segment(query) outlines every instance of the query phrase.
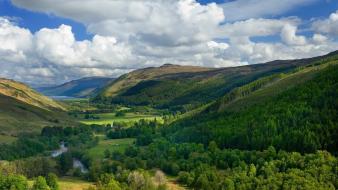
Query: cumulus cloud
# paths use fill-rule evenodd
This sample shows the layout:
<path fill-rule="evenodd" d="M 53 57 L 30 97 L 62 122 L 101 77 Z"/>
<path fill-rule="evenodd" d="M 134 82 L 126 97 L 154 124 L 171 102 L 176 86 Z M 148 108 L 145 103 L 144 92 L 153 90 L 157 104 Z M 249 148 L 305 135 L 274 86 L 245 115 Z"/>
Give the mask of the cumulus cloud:
<path fill-rule="evenodd" d="M 12 24 L 8 19 L 0 17 L 0 43 L 1 41 L 0 49 L 0 53 L 4 56 L 0 56 L 0 58 L 2 62 L 9 61 L 17 61 L 15 62 L 24 61 L 26 58 L 25 53 L 30 50 L 32 43 L 32 36 L 29 30 L 21 28 Z"/>
<path fill-rule="evenodd" d="M 283 27 L 283 28 L 281 32 L 281 37 L 284 42 L 289 45 L 305 45 L 306 43 L 306 38 L 303 36 L 298 36 L 296 35 L 297 29 L 297 27 L 293 25 L 287 24 Z"/>
<path fill-rule="evenodd" d="M 28 30 L 17 26 L 5 18 L 0 18 L 0 41 L 2 45 L 0 48 L 0 76 L 7 77 L 28 82 L 35 82 L 42 77 L 46 78 L 45 82 L 54 82 L 58 80 L 68 80 L 69 78 L 80 77 L 85 75 L 92 76 L 115 76 L 129 71 L 135 67 L 131 62 L 136 61 L 131 54 L 130 48 L 122 43 L 118 43 L 114 37 L 95 35 L 91 41 L 87 40 L 83 41 L 76 41 L 70 27 L 66 25 L 62 25 L 58 28 L 52 29 L 44 28 L 33 34 Z"/>
<path fill-rule="evenodd" d="M 214 3 L 203 5 L 194 0 L 116 0 L 88 1 L 76 0 L 59 0 L 57 4 L 52 0 L 12 0 L 13 4 L 26 9 L 55 15 L 71 19 L 84 24 L 89 32 L 93 33 L 93 38 L 81 41 L 76 40 L 70 26 L 62 25 L 57 28 L 43 28 L 34 33 L 18 26 L 6 18 L 0 18 L 0 51 L 0 75 L 6 77 L 28 82 L 41 82 L 52 83 L 65 81 L 86 76 L 116 76 L 135 69 L 151 66 L 157 66 L 167 63 L 213 67 L 224 67 L 258 63 L 280 59 L 290 59 L 316 56 L 338 49 L 337 43 L 332 37 L 335 31 L 336 13 L 332 14 L 329 18 L 315 21 L 311 27 L 315 32 L 312 37 L 306 37 L 298 31 L 303 21 L 296 17 L 274 19 L 258 18 L 266 15 L 279 14 L 294 7 L 310 3 L 316 0 L 284 1 L 266 1 L 263 7 L 261 1 L 253 0 L 239 0 L 224 4 L 218 5 Z M 268 36 L 281 39 L 269 42 L 260 42 L 252 39 L 256 37 L 266 37 Z M 241 14 L 237 13 L 241 8 Z"/>
<path fill-rule="evenodd" d="M 211 40 L 214 36 L 218 26 L 224 19 L 223 9 L 214 3 L 206 5 L 202 5 L 193 0 L 147 0 L 143 1 L 135 0 L 128 1 L 122 0 L 116 0 L 112 1 L 104 0 L 99 2 L 90 0 L 89 1 L 75 0 L 71 1 L 65 0 L 60 0 L 55 6 L 55 1 L 51 0 L 40 1 L 38 0 L 12 0 L 15 5 L 28 9 L 48 13 L 52 13 L 59 16 L 73 19 L 87 25 L 88 31 L 95 34 L 104 35 L 113 35 L 120 40 L 133 40 L 142 41 L 150 45 L 165 46 L 190 45 Z"/>
<path fill-rule="evenodd" d="M 331 14 L 328 19 L 319 20 L 315 21 L 312 25 L 312 29 L 317 32 L 319 33 L 326 34 L 331 36 L 336 37 L 338 36 L 338 9 L 336 12 Z"/>

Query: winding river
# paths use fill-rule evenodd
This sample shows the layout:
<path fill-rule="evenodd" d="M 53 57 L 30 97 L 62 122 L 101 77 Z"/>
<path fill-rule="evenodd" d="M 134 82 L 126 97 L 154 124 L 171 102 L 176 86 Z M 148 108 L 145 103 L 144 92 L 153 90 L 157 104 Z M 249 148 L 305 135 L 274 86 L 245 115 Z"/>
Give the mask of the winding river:
<path fill-rule="evenodd" d="M 68 148 L 66 146 L 64 142 L 61 142 L 59 148 L 59 149 L 52 151 L 51 156 L 51 157 L 55 158 L 63 154 L 64 153 L 68 152 Z M 81 173 L 88 173 L 88 169 L 85 166 L 79 159 L 73 158 L 73 168 L 76 169 L 80 169 Z"/>

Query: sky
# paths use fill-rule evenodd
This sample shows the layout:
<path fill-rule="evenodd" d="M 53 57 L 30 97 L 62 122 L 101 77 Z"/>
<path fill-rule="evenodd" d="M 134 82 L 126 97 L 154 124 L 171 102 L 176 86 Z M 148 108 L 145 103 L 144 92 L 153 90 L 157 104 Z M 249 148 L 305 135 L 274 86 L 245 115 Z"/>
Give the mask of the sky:
<path fill-rule="evenodd" d="M 9 78 L 31 84 L 47 85 L 58 84 L 71 80 L 91 76 L 97 76 L 116 77 L 136 69 L 153 66 L 160 66 L 166 63 L 210 67 L 230 67 L 267 62 L 279 59 L 291 59 L 312 57 L 326 54 L 333 51 L 338 50 L 338 0 L 127 0 L 0 0 L 0 77 Z"/>

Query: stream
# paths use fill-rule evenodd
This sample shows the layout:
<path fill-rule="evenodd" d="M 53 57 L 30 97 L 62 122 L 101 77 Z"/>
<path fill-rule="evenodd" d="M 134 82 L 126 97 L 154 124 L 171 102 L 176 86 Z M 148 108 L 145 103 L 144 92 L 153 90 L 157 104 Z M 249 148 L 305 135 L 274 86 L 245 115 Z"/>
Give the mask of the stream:
<path fill-rule="evenodd" d="M 51 157 L 55 158 L 63 154 L 64 153 L 68 152 L 68 148 L 66 146 L 64 142 L 61 142 L 59 146 L 59 149 L 53 151 L 52 150 Z M 79 159 L 73 158 L 73 168 L 76 169 L 80 169 L 81 173 L 88 173 L 88 169 L 85 166 Z"/>

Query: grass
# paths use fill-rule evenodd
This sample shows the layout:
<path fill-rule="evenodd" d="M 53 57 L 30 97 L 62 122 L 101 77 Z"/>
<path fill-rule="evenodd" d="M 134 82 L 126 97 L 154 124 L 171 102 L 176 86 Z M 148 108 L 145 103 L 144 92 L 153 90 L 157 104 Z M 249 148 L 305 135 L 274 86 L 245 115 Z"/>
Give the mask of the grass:
<path fill-rule="evenodd" d="M 7 144 L 14 142 L 17 138 L 12 136 L 4 135 L 0 135 L 0 144 L 4 143 Z"/>
<path fill-rule="evenodd" d="M 132 145 L 135 141 L 135 139 L 134 138 L 116 139 L 104 139 L 104 136 L 102 136 L 97 146 L 94 147 L 88 150 L 87 151 L 87 156 L 90 156 L 88 157 L 97 159 L 101 158 L 104 158 L 104 154 L 105 150 L 109 150 L 110 152 L 117 151 L 124 151 L 128 146 Z"/>
<path fill-rule="evenodd" d="M 149 120 L 153 120 L 156 118 L 157 121 L 163 122 L 163 118 L 157 115 L 135 114 L 137 113 L 127 113 L 123 116 L 116 116 L 115 113 L 102 113 L 100 114 L 90 114 L 92 115 L 99 118 L 100 119 L 84 119 L 84 114 L 82 114 L 78 117 L 82 118 L 80 120 L 80 122 L 89 125 L 94 124 L 103 125 L 110 124 L 114 122 L 134 123 L 142 119 Z"/>
<path fill-rule="evenodd" d="M 63 177 L 58 180 L 59 184 L 60 190 L 82 190 L 94 185 L 95 184 L 85 181 L 76 178 L 64 177 Z M 34 182 L 35 181 L 31 180 L 29 182 L 29 186 L 32 186 Z"/>
<path fill-rule="evenodd" d="M 39 132 L 44 126 L 65 125 L 63 126 L 72 125 L 76 123 L 70 119 L 66 113 L 57 111 L 50 111 L 31 105 L 8 96 L 5 96 L 0 93 L 0 130 L 2 135 L 16 135 L 20 133 L 27 132 Z"/>
<path fill-rule="evenodd" d="M 78 179 L 70 178 L 62 178 L 59 180 L 60 190 L 82 190 L 87 188 L 91 186 L 93 186 L 93 184 L 89 182 L 83 181 Z"/>
<path fill-rule="evenodd" d="M 60 103 L 61 102 L 67 106 L 69 110 L 74 111 L 92 110 L 97 110 L 97 108 L 89 103 L 89 99 L 87 98 L 70 98 L 72 99 L 68 99 L 60 100 Z"/>

